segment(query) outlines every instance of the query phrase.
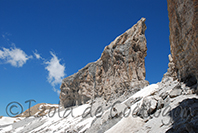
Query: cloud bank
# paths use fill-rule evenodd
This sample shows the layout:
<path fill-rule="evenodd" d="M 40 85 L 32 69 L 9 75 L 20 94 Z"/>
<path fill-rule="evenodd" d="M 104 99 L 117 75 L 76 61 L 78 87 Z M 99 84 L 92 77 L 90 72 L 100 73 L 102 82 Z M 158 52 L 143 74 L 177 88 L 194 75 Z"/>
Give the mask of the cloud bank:
<path fill-rule="evenodd" d="M 20 49 L 15 47 L 13 48 L 8 49 L 3 47 L 1 51 L 0 49 L 0 58 L 3 62 L 4 63 L 8 63 L 15 67 L 22 67 L 26 62 L 28 60 L 34 57 L 30 56 L 28 56 L 24 51 Z"/>

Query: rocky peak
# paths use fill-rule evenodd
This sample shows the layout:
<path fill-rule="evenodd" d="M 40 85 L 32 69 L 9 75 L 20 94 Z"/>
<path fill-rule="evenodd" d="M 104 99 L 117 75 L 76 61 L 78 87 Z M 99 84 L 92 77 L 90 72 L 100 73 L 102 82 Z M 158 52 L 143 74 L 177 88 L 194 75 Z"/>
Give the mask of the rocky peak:
<path fill-rule="evenodd" d="M 145 34 L 146 27 L 145 22 L 146 18 L 141 18 L 134 26 L 129 29 L 124 33 L 116 38 L 110 45 L 106 46 L 100 58 L 95 62 L 90 63 L 76 73 L 66 78 L 62 81 L 60 97 L 60 103 L 65 107 L 80 105 L 85 103 L 89 100 L 94 99 L 97 97 L 101 97 L 107 102 L 111 101 L 121 96 L 127 96 L 132 94 L 138 91 L 145 86 L 149 84 L 145 79 L 145 58 L 147 54 L 147 50 Z"/>

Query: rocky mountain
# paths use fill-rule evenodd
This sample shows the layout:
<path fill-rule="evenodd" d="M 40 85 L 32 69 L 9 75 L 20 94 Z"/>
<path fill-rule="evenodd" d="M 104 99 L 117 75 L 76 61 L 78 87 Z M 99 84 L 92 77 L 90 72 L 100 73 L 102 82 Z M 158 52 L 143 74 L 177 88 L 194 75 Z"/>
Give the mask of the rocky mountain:
<path fill-rule="evenodd" d="M 27 132 L 33 133 L 40 132 L 79 133 L 118 133 L 122 132 L 127 133 L 143 133 L 147 132 L 154 133 L 197 133 L 198 129 L 198 114 L 197 71 L 198 67 L 197 54 L 197 20 L 198 2 L 195 0 L 168 0 L 168 8 L 170 24 L 170 40 L 171 54 L 169 58 L 168 70 L 164 75 L 161 82 L 154 84 L 148 85 L 148 81 L 145 80 L 145 74 L 144 59 L 146 55 L 146 41 L 144 33 L 146 28 L 144 18 L 123 34 L 115 39 L 110 45 L 105 47 L 100 59 L 95 62 L 89 64 L 75 74 L 64 79 L 61 86 L 60 105 L 55 105 L 43 104 L 37 105 L 31 108 L 33 116 L 27 117 L 23 117 L 29 113 L 25 112 L 16 118 L 0 117 L 0 132 L 5 133 L 17 132 L 22 133 Z"/>
<path fill-rule="evenodd" d="M 97 97 L 101 97 L 107 102 L 111 101 L 118 98 L 123 95 L 127 96 L 139 91 L 139 89 L 150 84 L 145 79 L 145 73 L 146 75 L 145 66 L 145 58 L 147 54 L 147 50 L 145 34 L 146 27 L 145 22 L 145 18 L 140 19 L 134 26 L 118 37 L 109 45 L 105 47 L 100 59 L 99 58 L 96 62 L 90 63 L 76 73 L 64 79 L 61 86 L 60 99 L 60 103 L 65 107 L 67 107 L 84 104 L 89 100 L 93 100 Z"/>

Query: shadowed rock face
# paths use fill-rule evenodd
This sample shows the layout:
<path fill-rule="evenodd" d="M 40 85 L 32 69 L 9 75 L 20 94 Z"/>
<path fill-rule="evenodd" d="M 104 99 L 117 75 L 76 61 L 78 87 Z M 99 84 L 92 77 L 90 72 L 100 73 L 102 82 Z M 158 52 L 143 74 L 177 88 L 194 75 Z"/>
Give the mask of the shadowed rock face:
<path fill-rule="evenodd" d="M 168 4 L 168 13 L 170 24 L 169 22 L 170 34 L 170 42 L 171 52 L 175 66 L 177 74 L 177 78 L 181 81 L 185 81 L 186 82 L 191 86 L 197 83 L 198 75 L 198 23 L 198 1 L 196 0 L 167 0 Z"/>
<path fill-rule="evenodd" d="M 83 104 L 87 102 L 87 101 L 91 99 L 95 99 L 96 97 L 100 97 L 104 98 L 107 102 L 117 98 L 122 95 L 128 95 L 134 93 L 145 86 L 149 84 L 145 79 L 145 58 L 147 54 L 147 50 L 145 34 L 146 27 L 145 22 L 145 18 L 140 19 L 134 26 L 118 37 L 114 41 L 109 44 L 111 45 L 106 46 L 100 58 L 96 62 L 90 63 L 76 73 L 64 79 L 61 86 L 60 100 L 60 104 L 66 107 Z"/>

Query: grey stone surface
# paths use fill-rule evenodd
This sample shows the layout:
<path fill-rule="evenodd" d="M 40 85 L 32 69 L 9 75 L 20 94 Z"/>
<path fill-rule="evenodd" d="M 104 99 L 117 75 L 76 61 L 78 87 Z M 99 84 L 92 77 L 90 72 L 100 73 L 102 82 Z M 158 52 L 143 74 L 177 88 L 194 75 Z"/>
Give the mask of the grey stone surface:
<path fill-rule="evenodd" d="M 97 97 L 101 97 L 108 102 L 118 98 L 123 95 L 127 96 L 132 94 L 138 91 L 145 86 L 149 84 L 145 79 L 145 58 L 147 54 L 147 50 L 145 34 L 146 27 L 145 22 L 145 18 L 140 19 L 134 26 L 121 35 L 117 37 L 114 41 L 109 44 L 111 45 L 106 46 L 100 58 L 96 62 L 90 63 L 76 73 L 64 79 L 61 86 L 60 99 L 60 103 L 65 107 L 80 105 L 85 103 L 89 100 L 93 100 Z"/>
<path fill-rule="evenodd" d="M 171 54 L 173 58 L 173 61 L 175 65 L 175 69 L 177 73 L 177 77 L 180 81 L 184 81 L 185 82 L 190 86 L 191 86 L 197 83 L 198 77 L 198 25 L 198 1 L 196 0 L 167 0 L 168 6 L 169 27 L 170 31 L 170 37 L 169 35 L 170 42 Z"/>
<path fill-rule="evenodd" d="M 169 93 L 171 94 L 169 94 L 171 98 L 173 98 L 179 96 L 182 92 L 182 90 L 180 89 L 174 89 Z"/>

